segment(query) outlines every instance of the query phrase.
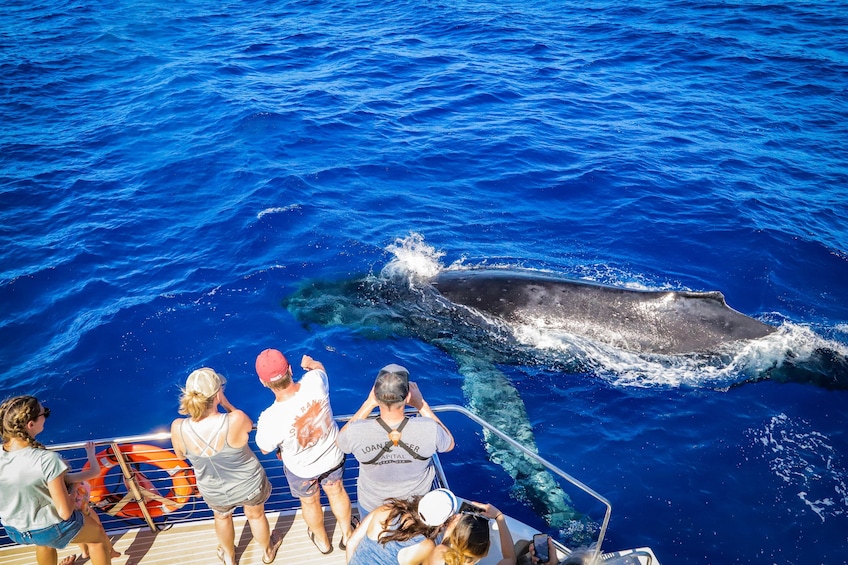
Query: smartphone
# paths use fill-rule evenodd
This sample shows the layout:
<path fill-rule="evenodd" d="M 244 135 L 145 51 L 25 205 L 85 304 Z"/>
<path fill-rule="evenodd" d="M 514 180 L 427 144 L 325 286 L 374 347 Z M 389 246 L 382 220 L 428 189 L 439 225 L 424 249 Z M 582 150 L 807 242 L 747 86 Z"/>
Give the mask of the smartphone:
<path fill-rule="evenodd" d="M 459 509 L 459 513 L 463 513 L 482 514 L 484 511 L 484 509 L 465 500 L 462 500 Z"/>
<path fill-rule="evenodd" d="M 548 534 L 540 533 L 533 536 L 534 551 L 536 557 L 540 563 L 547 563 L 549 559 L 548 542 Z"/>

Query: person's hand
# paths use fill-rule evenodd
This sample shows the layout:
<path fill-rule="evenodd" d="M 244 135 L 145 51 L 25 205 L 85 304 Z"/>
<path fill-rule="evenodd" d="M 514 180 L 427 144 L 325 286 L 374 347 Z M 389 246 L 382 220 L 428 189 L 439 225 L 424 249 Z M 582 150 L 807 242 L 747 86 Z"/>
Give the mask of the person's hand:
<path fill-rule="evenodd" d="M 95 443 L 92 441 L 87 441 L 85 444 L 85 451 L 88 459 L 91 460 L 95 458 Z"/>
<path fill-rule="evenodd" d="M 308 371 L 313 369 L 315 361 L 311 356 L 307 355 L 303 355 L 301 362 L 301 368 Z"/>
<path fill-rule="evenodd" d="M 483 509 L 482 516 L 486 517 L 486 518 L 495 520 L 499 517 L 503 515 L 494 505 L 475 502 L 469 501 L 473 504 Z"/>
<path fill-rule="evenodd" d="M 375 407 L 378 407 L 378 402 L 376 398 L 373 385 L 368 396 L 365 400 L 362 405 L 346 424 L 342 428 L 342 432 L 346 431 L 350 423 L 354 421 L 367 419 Z"/>
<path fill-rule="evenodd" d="M 224 408 L 227 413 L 234 412 L 235 408 L 225 395 L 223 387 L 218 391 L 218 400 L 220 405 Z"/>
<path fill-rule="evenodd" d="M 375 394 L 374 388 L 372 385 L 372 387 L 366 400 L 366 401 L 372 408 L 377 406 L 378 405 L 378 401 Z"/>
<path fill-rule="evenodd" d="M 549 560 L 545 563 L 540 562 L 540 561 L 535 555 L 535 547 L 531 540 L 528 550 L 529 555 L 530 554 L 532 563 L 537 564 L 541 563 L 541 565 L 557 565 L 556 550 L 552 539 L 549 536 L 547 541 L 548 545 Z"/>
<path fill-rule="evenodd" d="M 528 550 L 528 554 L 529 552 L 531 562 L 535 564 L 539 563 L 539 559 L 537 558 L 535 554 L 535 550 L 533 542 L 531 540 Z"/>
<path fill-rule="evenodd" d="M 307 371 L 316 370 L 327 371 L 322 363 L 307 355 L 303 355 L 301 361 L 301 368 Z"/>
<path fill-rule="evenodd" d="M 416 382 L 410 381 L 409 384 L 409 390 L 406 401 L 406 404 L 420 411 L 423 406 L 425 402 Z"/>

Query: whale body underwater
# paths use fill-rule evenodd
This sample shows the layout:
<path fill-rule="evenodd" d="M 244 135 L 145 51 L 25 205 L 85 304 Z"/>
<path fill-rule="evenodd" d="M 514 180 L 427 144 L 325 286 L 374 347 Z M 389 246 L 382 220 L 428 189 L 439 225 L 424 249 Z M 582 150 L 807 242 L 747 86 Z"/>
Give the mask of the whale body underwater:
<path fill-rule="evenodd" d="M 721 292 L 658 291 L 629 289 L 526 272 L 488 269 L 444 272 L 431 281 L 434 287 L 449 300 L 497 317 L 511 324 L 531 324 L 593 339 L 618 348 L 636 352 L 668 355 L 715 351 L 725 343 L 761 338 L 777 329 L 729 308 Z"/>

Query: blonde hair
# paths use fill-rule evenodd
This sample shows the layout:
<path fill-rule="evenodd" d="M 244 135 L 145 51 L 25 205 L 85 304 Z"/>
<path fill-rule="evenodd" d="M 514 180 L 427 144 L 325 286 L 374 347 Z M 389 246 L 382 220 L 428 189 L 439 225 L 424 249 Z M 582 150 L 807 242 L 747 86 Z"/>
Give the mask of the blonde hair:
<path fill-rule="evenodd" d="M 183 415 L 187 415 L 194 420 L 199 420 L 206 412 L 210 407 L 214 405 L 218 392 L 216 391 L 213 395 L 208 397 L 197 391 L 193 391 L 189 392 L 181 388 L 181 392 L 179 413 Z"/>
<path fill-rule="evenodd" d="M 462 514 L 457 521 L 448 539 L 443 542 L 447 549 L 444 555 L 445 565 L 464 565 L 470 559 L 477 562 L 487 555 L 490 546 L 489 527 L 488 520 L 484 517 L 473 514 Z"/>
<path fill-rule="evenodd" d="M 41 414 L 41 407 L 37 398 L 32 396 L 18 396 L 5 400 L 0 406 L 0 431 L 4 443 L 14 438 L 18 438 L 34 448 L 45 448 L 42 444 L 33 438 L 27 431 L 27 424 L 38 419 Z"/>

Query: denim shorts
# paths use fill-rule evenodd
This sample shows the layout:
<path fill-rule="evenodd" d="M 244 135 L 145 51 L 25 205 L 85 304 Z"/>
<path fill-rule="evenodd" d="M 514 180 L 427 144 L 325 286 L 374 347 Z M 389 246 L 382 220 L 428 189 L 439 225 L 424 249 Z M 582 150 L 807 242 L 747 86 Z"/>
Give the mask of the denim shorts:
<path fill-rule="evenodd" d="M 292 495 L 300 498 L 311 497 L 317 492 L 319 483 L 323 486 L 327 483 L 337 482 L 343 479 L 344 469 L 344 457 L 340 464 L 319 476 L 307 479 L 296 476 L 285 466 L 284 470 Z"/>
<path fill-rule="evenodd" d="M 11 540 L 17 544 L 24 545 L 32 545 L 62 549 L 66 547 L 78 534 L 82 528 L 84 523 L 84 517 L 81 511 L 75 509 L 72 516 L 68 519 L 53 525 L 40 529 L 21 532 L 9 526 L 4 526 L 7 534 Z"/>

